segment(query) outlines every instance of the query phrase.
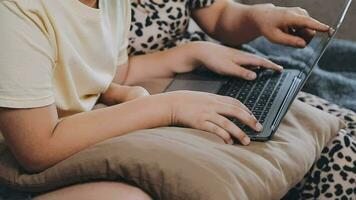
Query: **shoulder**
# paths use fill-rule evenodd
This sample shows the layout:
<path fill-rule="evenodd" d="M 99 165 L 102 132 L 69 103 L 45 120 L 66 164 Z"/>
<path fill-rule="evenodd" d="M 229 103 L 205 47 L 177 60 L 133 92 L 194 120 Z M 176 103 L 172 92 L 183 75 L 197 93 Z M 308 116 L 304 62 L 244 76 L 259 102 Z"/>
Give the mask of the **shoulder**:
<path fill-rule="evenodd" d="M 26 46 L 39 49 L 49 56 L 48 57 L 52 59 L 53 55 L 53 50 L 50 44 L 48 37 L 47 31 L 40 14 L 37 13 L 35 7 L 38 5 L 32 5 L 28 8 L 27 1 L 9 1 L 8 0 L 0 2 L 0 40 L 3 47 L 7 45 L 7 49 L 11 48 L 17 48 L 26 47 Z M 14 44 L 21 44 L 21 47 L 13 45 Z M 0 48 L 0 51 L 5 49 L 4 48 Z"/>
<path fill-rule="evenodd" d="M 43 29 L 32 18 L 28 16 L 23 7 L 14 3 L 13 1 L 5 1 L 0 3 L 0 61 L 1 65 L 0 70 L 1 77 L 0 82 L 1 87 L 0 94 L 0 107 L 25 108 L 47 105 L 53 102 L 51 79 L 52 77 L 52 68 L 54 65 L 54 57 L 53 50 L 47 37 Z"/>
<path fill-rule="evenodd" d="M 33 3 L 27 3 L 30 1 L 18 0 L 6 0 L 4 1 L 0 1 L 0 38 L 1 44 L 5 44 L 9 42 L 13 43 L 17 41 L 26 46 L 26 44 L 31 45 L 35 47 L 41 46 L 42 50 L 50 54 L 52 58 L 54 53 L 49 41 L 47 29 L 49 28 L 44 24 L 45 18 L 44 20 L 45 15 L 42 7 L 38 0 Z M 29 41 L 37 41 L 32 44 L 28 44 Z"/>

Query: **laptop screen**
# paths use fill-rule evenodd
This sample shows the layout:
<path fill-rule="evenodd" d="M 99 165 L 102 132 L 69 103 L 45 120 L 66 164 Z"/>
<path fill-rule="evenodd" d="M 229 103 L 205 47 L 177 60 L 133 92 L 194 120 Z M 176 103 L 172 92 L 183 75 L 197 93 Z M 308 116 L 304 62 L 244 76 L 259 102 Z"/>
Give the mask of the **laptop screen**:
<path fill-rule="evenodd" d="M 344 19 L 348 9 L 352 1 L 353 0 L 346 0 L 345 4 L 343 7 L 339 17 L 337 19 L 334 26 L 331 26 L 332 29 L 329 32 L 325 33 L 318 33 L 311 43 L 311 48 L 313 49 L 313 53 L 311 53 L 311 57 L 306 63 L 306 64 L 299 77 L 305 79 L 301 81 L 304 83 L 308 77 L 311 73 L 312 70 L 317 64 L 327 47 L 331 40 L 336 34 L 342 23 Z"/>

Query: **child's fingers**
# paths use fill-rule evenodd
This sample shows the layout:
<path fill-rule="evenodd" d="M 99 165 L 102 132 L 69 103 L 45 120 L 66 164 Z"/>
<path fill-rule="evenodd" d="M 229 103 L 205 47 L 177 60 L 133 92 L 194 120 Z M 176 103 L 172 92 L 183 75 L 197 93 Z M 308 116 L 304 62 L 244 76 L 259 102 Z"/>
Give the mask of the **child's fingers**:
<path fill-rule="evenodd" d="M 238 100 L 232 97 L 227 96 L 223 96 L 214 94 L 212 94 L 217 100 L 224 103 L 233 105 L 239 107 L 244 110 L 250 114 L 252 114 L 252 112 L 242 103 Z"/>
<path fill-rule="evenodd" d="M 244 145 L 248 145 L 250 142 L 250 138 L 238 127 L 235 124 L 225 117 L 221 115 L 217 114 L 214 115 L 210 117 L 213 117 L 207 121 L 209 121 L 213 123 L 219 127 L 223 129 L 228 133 L 230 134 L 230 138 L 232 136 L 237 139 Z"/>
<path fill-rule="evenodd" d="M 214 123 L 209 121 L 205 121 L 199 128 L 200 129 L 207 132 L 212 133 L 218 136 L 224 140 L 226 144 L 233 144 L 233 142 L 231 138 L 231 135 L 225 130 L 219 126 Z"/>
<path fill-rule="evenodd" d="M 148 91 L 144 88 L 139 86 L 124 86 L 126 87 L 125 91 L 126 95 L 122 102 L 124 102 L 132 100 L 143 97 L 148 96 L 150 95 Z M 124 92 L 123 93 L 124 95 Z"/>
<path fill-rule="evenodd" d="M 261 131 L 262 129 L 261 125 L 255 117 L 251 114 L 247 112 L 239 107 L 229 104 L 221 103 L 216 109 L 219 114 L 226 116 L 233 117 L 240 121 L 242 123 L 247 125 L 253 129 L 257 131 Z"/>

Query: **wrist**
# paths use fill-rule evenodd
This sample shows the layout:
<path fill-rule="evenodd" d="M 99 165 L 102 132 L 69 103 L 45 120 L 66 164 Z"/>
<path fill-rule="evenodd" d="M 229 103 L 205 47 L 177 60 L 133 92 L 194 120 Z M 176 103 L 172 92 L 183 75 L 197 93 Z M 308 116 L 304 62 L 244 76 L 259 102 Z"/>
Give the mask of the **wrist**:
<path fill-rule="evenodd" d="M 200 60 L 198 57 L 197 53 L 199 49 L 200 48 L 196 47 L 200 45 L 196 44 L 200 42 L 192 42 L 176 47 L 176 51 L 173 53 L 176 55 L 178 55 L 178 57 L 175 57 L 181 62 L 176 62 L 178 63 L 173 70 L 175 74 L 176 73 L 184 73 L 189 72 L 193 70 L 198 66 L 199 66 Z"/>
<path fill-rule="evenodd" d="M 260 33 L 260 28 L 258 23 L 256 19 L 257 19 L 258 15 L 258 9 L 259 5 L 258 4 L 256 5 L 251 5 L 245 8 L 244 15 L 245 23 L 249 23 L 248 24 L 253 27 L 251 27 L 259 33 Z"/>
<path fill-rule="evenodd" d="M 143 98 L 148 100 L 146 102 L 147 107 L 151 108 L 152 115 L 150 116 L 156 116 L 157 122 L 157 126 L 168 126 L 173 124 L 174 123 L 173 119 L 174 113 L 174 99 L 172 99 L 172 96 L 167 93 L 161 93 L 163 94 L 158 94 L 149 96 L 148 98 Z"/>
<path fill-rule="evenodd" d="M 250 23 L 253 27 L 253 28 L 257 33 L 259 35 L 263 35 L 264 31 L 263 30 L 263 26 L 267 26 L 266 25 L 267 20 L 265 16 L 268 15 L 269 12 L 273 12 L 273 10 L 275 7 L 273 4 L 269 3 L 265 4 L 257 4 L 249 6 L 249 7 L 246 12 L 246 17 L 247 23 Z"/>
<path fill-rule="evenodd" d="M 194 66 L 194 69 L 200 66 L 204 65 L 205 62 L 208 55 L 207 50 L 211 48 L 209 45 L 210 45 L 210 42 L 202 41 L 195 41 L 197 42 L 193 42 L 189 43 L 191 47 L 190 48 L 190 52 L 188 52 L 192 57 L 192 62 Z"/>

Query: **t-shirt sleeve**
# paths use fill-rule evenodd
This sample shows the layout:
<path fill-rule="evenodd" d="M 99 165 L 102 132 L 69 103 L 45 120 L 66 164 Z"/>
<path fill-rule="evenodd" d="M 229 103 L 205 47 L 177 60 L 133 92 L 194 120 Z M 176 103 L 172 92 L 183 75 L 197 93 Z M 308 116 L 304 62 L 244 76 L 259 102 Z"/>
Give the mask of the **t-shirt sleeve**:
<path fill-rule="evenodd" d="M 30 108 L 46 106 L 54 103 L 54 98 L 52 84 L 52 70 L 54 65 L 53 52 L 49 41 L 46 36 L 36 24 L 14 8 L 11 8 L 0 2 L 0 107 L 11 108 Z"/>
<path fill-rule="evenodd" d="M 207 7 L 213 4 L 215 0 L 189 0 L 189 5 L 190 9 L 197 9 L 205 7 Z"/>
<path fill-rule="evenodd" d="M 124 27 L 124 33 L 122 38 L 119 38 L 123 40 L 122 44 L 119 49 L 118 62 L 118 66 L 119 66 L 128 62 L 128 51 L 129 37 L 131 22 L 131 10 L 129 1 L 123 1 L 123 12 L 122 16 Z"/>

